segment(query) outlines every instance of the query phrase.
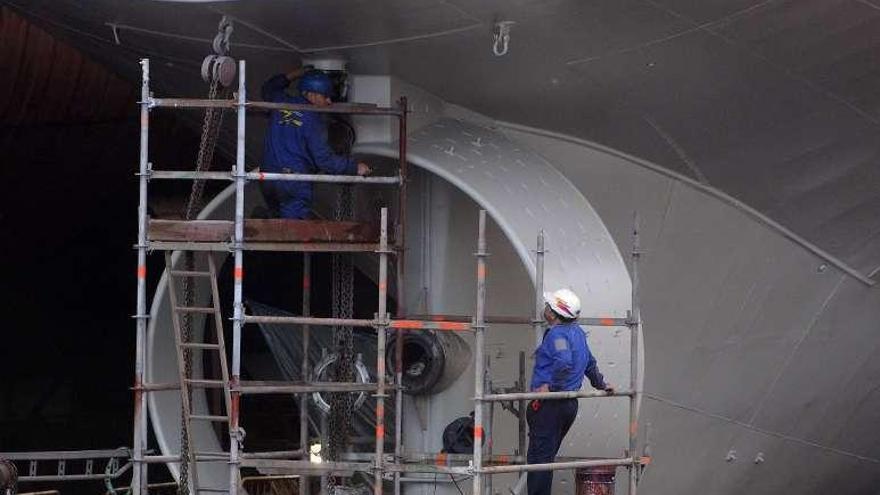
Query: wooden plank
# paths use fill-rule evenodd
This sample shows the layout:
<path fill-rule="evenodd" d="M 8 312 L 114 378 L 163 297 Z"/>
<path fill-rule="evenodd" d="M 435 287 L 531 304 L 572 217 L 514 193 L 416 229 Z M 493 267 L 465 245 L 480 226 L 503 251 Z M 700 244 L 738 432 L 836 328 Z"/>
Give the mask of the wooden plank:
<path fill-rule="evenodd" d="M 156 220 L 149 221 L 148 239 L 152 241 L 182 241 L 205 242 L 222 242 L 229 241 L 232 237 L 234 224 L 230 221 L 208 221 Z"/>
<path fill-rule="evenodd" d="M 244 242 L 285 242 L 308 243 L 363 243 L 378 242 L 378 229 L 373 225 L 349 221 L 339 222 L 318 220 L 246 219 L 244 227 Z M 193 221 L 165 220 L 150 220 L 148 235 L 149 241 L 229 242 L 232 238 L 234 226 L 232 221 L 203 220 Z"/>
<path fill-rule="evenodd" d="M 346 221 L 298 220 L 274 219 L 245 219 L 244 236 L 246 241 L 259 242 L 377 242 L 379 235 L 378 228 L 368 224 Z"/>

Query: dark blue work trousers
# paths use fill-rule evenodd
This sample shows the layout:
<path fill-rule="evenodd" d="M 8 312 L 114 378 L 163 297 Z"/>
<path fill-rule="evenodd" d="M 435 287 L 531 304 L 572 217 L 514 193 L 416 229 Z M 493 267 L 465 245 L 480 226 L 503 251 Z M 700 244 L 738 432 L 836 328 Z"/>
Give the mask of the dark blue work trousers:
<path fill-rule="evenodd" d="M 260 181 L 261 190 L 272 217 L 288 219 L 309 219 L 311 212 L 311 184 L 289 181 Z M 294 173 L 289 169 L 284 169 L 283 173 Z"/>
<path fill-rule="evenodd" d="M 549 463 L 554 461 L 563 439 L 575 420 L 578 410 L 578 399 L 566 399 L 564 400 L 547 400 L 534 402 L 528 404 L 527 418 L 529 429 L 529 442 L 527 460 L 529 464 Z M 550 495 L 552 490 L 553 471 L 534 471 L 528 473 L 527 479 L 528 495 Z"/>

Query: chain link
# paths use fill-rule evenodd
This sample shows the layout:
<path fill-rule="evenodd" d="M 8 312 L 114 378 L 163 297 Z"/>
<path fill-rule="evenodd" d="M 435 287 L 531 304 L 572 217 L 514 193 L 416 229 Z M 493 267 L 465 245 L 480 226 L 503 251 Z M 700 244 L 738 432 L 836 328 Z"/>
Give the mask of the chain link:
<path fill-rule="evenodd" d="M 328 420 L 329 438 L 327 442 L 329 459 L 337 461 L 348 446 L 351 433 L 351 420 L 353 411 L 354 395 L 349 393 L 334 393 L 330 395 L 331 412 Z M 353 260 L 351 254 L 332 254 L 332 313 L 335 318 L 353 318 Z M 333 327 L 333 351 L 338 355 L 333 380 L 341 382 L 354 382 L 354 363 L 353 328 L 349 326 Z M 334 219 L 338 221 L 354 219 L 352 186 L 348 185 L 340 188 L 337 193 Z M 331 490 L 339 483 L 332 476 L 329 480 Z"/>
<path fill-rule="evenodd" d="M 202 133 L 196 163 L 196 171 L 205 171 L 210 169 L 219 136 L 225 109 L 221 108 L 207 108 L 203 120 Z M 192 186 L 185 213 L 185 220 L 192 220 L 201 208 L 205 180 L 194 180 Z M 229 88 L 221 88 L 220 82 L 214 79 L 209 88 L 208 99 L 228 99 L 230 92 Z"/>

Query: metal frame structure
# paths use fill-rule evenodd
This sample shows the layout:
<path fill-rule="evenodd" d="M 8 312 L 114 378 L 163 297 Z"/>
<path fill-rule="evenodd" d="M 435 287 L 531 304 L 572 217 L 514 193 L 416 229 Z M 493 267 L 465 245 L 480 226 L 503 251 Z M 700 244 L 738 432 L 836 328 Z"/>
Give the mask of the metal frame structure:
<path fill-rule="evenodd" d="M 236 495 L 239 483 L 239 470 L 241 466 L 280 465 L 303 462 L 284 460 L 303 456 L 309 451 L 305 414 L 301 414 L 301 447 L 298 451 L 246 453 L 240 451 L 240 398 L 242 394 L 263 394 L 270 393 L 299 394 L 301 412 L 306 408 L 307 394 L 316 391 L 334 391 L 347 392 L 374 391 L 377 398 L 376 459 L 366 470 L 376 472 L 376 491 L 381 494 L 384 457 L 384 412 L 387 387 L 385 381 L 385 331 L 393 327 L 387 311 L 388 254 L 396 254 L 398 285 L 398 308 L 402 313 L 402 292 L 406 196 L 405 178 L 407 174 L 406 139 L 400 139 L 399 177 L 330 176 L 311 174 L 283 174 L 245 171 L 245 115 L 248 108 L 299 110 L 330 113 L 397 116 L 402 137 L 406 132 L 406 99 L 402 97 L 397 108 L 384 108 L 373 105 L 337 104 L 325 109 L 308 105 L 246 101 L 245 62 L 239 61 L 239 85 L 236 100 L 155 99 L 150 91 L 149 61 L 144 58 L 141 62 L 143 77 L 141 91 L 141 142 L 139 176 L 137 299 L 137 327 L 136 346 L 133 475 L 132 486 L 134 495 L 146 494 L 148 484 L 147 467 L 149 463 L 188 462 L 179 455 L 150 456 L 145 454 L 147 427 L 146 393 L 160 390 L 185 389 L 181 385 L 145 383 L 147 311 L 146 288 L 146 256 L 151 250 L 212 251 L 232 251 L 234 259 L 234 305 L 229 416 L 230 449 L 228 453 L 192 454 L 192 463 L 228 460 L 230 471 L 229 494 Z M 244 187 L 247 181 L 264 180 L 399 185 L 398 214 L 394 250 L 389 245 L 387 209 L 382 208 L 380 240 L 378 244 L 366 243 L 246 243 L 244 237 Z M 379 336 L 378 371 L 376 384 L 291 383 L 241 382 L 241 327 L 248 322 L 264 322 L 302 324 L 307 336 L 311 325 L 346 325 L 375 327 Z M 233 172 L 153 171 L 148 156 L 150 110 L 157 107 L 184 108 L 228 108 L 237 110 L 237 133 L 236 162 Z M 235 186 L 234 234 L 231 243 L 175 242 L 151 242 L 148 238 L 148 184 L 151 179 L 216 180 L 232 180 Z M 310 317 L 310 252 L 371 252 L 379 253 L 379 310 L 374 320 L 364 320 Z M 246 315 L 243 306 L 243 253 L 247 250 L 297 251 L 304 252 L 303 318 L 271 318 Z M 302 465 L 302 472 L 329 472 L 346 463 L 324 463 L 314 470 Z M 308 375 L 308 363 L 305 356 L 302 365 L 304 376 Z M 400 435 L 396 435 L 395 452 L 400 452 Z M 404 321 L 399 328 L 416 328 Z M 397 400 L 401 399 L 401 387 L 397 386 Z M 207 490 L 196 486 L 194 492 Z M 307 491 L 304 481 L 300 486 Z"/>
<path fill-rule="evenodd" d="M 617 327 L 626 326 L 630 331 L 630 382 L 628 390 L 616 390 L 611 393 L 605 391 L 591 390 L 552 392 L 517 392 L 483 394 L 483 387 L 480 379 L 481 371 L 477 370 L 475 384 L 475 426 L 473 495 L 482 495 L 485 481 L 491 488 L 491 475 L 495 474 L 615 466 L 629 467 L 628 486 L 628 495 L 636 495 L 641 471 L 650 461 L 649 457 L 638 454 L 639 406 L 642 394 L 639 378 L 639 365 L 640 361 L 639 344 L 640 319 L 638 262 L 640 257 L 638 216 L 633 226 L 633 238 L 631 274 L 632 278 L 631 308 L 626 319 L 586 317 L 577 319 L 579 324 L 590 326 Z M 541 464 L 501 465 L 482 467 L 482 446 L 479 440 L 483 433 L 482 414 L 483 402 L 520 402 L 517 409 L 520 422 L 520 450 L 524 442 L 523 434 L 524 419 L 522 414 L 528 400 L 555 400 L 596 398 L 600 397 L 628 397 L 629 403 L 628 449 L 624 458 L 572 460 Z M 532 323 L 538 339 L 542 329 L 544 304 L 543 298 L 544 248 L 544 235 L 541 231 L 537 238 L 535 292 L 535 314 Z M 474 326 L 479 338 L 483 319 L 478 307 L 478 314 Z M 483 359 L 482 339 L 477 339 L 476 359 Z M 525 323 L 522 319 L 506 317 L 496 319 L 508 323 Z M 485 269 L 478 269 L 478 288 L 481 283 L 480 278 L 485 276 Z M 524 389 L 524 377 L 521 370 L 520 383 Z M 477 255 L 485 255 L 483 245 Z M 483 480 L 483 475 L 489 475 L 487 480 Z"/>
<path fill-rule="evenodd" d="M 239 85 L 236 100 L 209 100 L 154 98 L 150 90 L 149 60 L 141 60 L 143 76 L 141 91 L 141 141 L 139 179 L 137 295 L 134 429 L 132 459 L 132 495 L 146 495 L 148 484 L 147 467 L 149 463 L 188 462 L 179 455 L 147 455 L 147 424 L 146 392 L 182 388 L 178 385 L 145 383 L 147 321 L 146 256 L 152 250 L 232 251 L 234 259 L 234 303 L 229 416 L 230 452 L 192 454 L 194 462 L 229 462 L 229 489 L 193 489 L 196 495 L 198 491 L 221 491 L 236 495 L 240 487 L 240 467 L 264 467 L 279 468 L 302 474 L 323 474 L 359 471 L 374 474 L 374 494 L 381 495 L 386 473 L 394 476 L 395 495 L 399 494 L 402 473 L 447 473 L 473 476 L 473 494 L 480 495 L 493 474 L 601 466 L 626 466 L 630 467 L 630 495 L 634 495 L 643 459 L 637 455 L 638 441 L 638 333 L 639 327 L 637 262 L 638 258 L 637 231 L 633 255 L 633 307 L 627 318 L 583 318 L 581 324 L 604 326 L 628 326 L 631 331 L 631 381 L 629 390 L 611 393 L 592 391 L 535 393 L 525 391 L 525 379 L 522 370 L 518 393 L 486 393 L 485 334 L 489 323 L 527 324 L 539 330 L 542 324 L 543 257 L 543 233 L 538 235 L 534 318 L 492 318 L 485 315 L 486 276 L 486 211 L 480 210 L 476 262 L 476 312 L 473 318 L 426 315 L 406 318 L 403 301 L 404 235 L 406 223 L 406 98 L 401 98 L 397 109 L 357 104 L 335 104 L 324 109 L 305 105 L 247 101 L 245 83 L 245 61 L 239 61 Z M 245 166 L 245 113 L 250 108 L 294 110 L 392 116 L 399 118 L 399 177 L 367 177 L 247 172 Z M 402 455 L 402 337 L 396 340 L 396 370 L 393 388 L 386 383 L 386 332 L 419 329 L 475 332 L 474 422 L 474 449 L 472 457 L 430 454 Z M 378 244 L 312 243 L 247 243 L 244 238 L 244 194 L 247 181 L 290 180 L 311 182 L 396 184 L 400 187 L 394 247 L 389 245 L 388 210 L 382 208 L 380 238 Z M 245 323 L 299 324 L 304 329 L 302 373 L 308 377 L 308 336 L 312 326 L 342 326 L 371 327 L 377 330 L 376 382 L 370 384 L 266 382 L 241 382 L 241 332 Z M 629 450 L 622 459 L 578 460 L 535 465 L 506 463 L 512 461 L 521 462 L 525 447 L 525 400 L 537 399 L 589 398 L 626 395 L 630 400 Z M 153 171 L 148 156 L 150 110 L 156 108 L 227 108 L 237 110 L 236 164 L 231 172 Z M 234 234 L 230 243 L 160 242 L 148 240 L 147 193 L 150 179 L 231 180 L 235 186 Z M 296 459 L 309 454 L 306 395 L 315 391 L 374 392 L 376 399 L 375 452 L 367 456 L 350 454 L 345 460 L 316 464 Z M 311 252 L 376 252 L 379 257 L 378 290 L 378 311 L 373 319 L 321 318 L 310 316 Z M 249 250 L 303 251 L 304 255 L 302 316 L 274 317 L 245 314 L 243 303 L 243 252 Z M 242 394 L 277 394 L 299 394 L 301 449 L 287 452 L 243 453 L 240 443 L 240 399 Z M 519 403 L 520 452 L 513 456 L 484 455 L 482 441 L 491 431 L 494 402 Z M 394 455 L 385 455 L 385 409 L 389 388 L 396 391 Z M 396 255 L 398 315 L 392 320 L 387 309 L 389 255 Z M 308 493 L 307 483 L 301 478 L 301 493 Z M 484 420 L 484 406 L 489 406 L 489 421 Z M 469 461 L 470 465 L 452 465 L 448 463 Z"/>
<path fill-rule="evenodd" d="M 107 450 L 56 451 L 36 452 L 0 452 L 0 459 L 18 463 L 27 463 L 27 471 L 19 470 L 17 478 L 18 482 L 72 481 L 109 480 L 116 480 L 132 469 L 131 452 L 126 448 Z M 47 474 L 45 470 L 40 470 L 40 463 L 55 463 L 54 474 Z"/>

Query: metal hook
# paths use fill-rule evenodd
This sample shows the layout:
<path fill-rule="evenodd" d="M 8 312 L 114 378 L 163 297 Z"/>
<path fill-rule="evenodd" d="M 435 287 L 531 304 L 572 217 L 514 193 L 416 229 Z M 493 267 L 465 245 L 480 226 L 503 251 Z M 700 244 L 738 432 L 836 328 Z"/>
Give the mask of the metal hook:
<path fill-rule="evenodd" d="M 121 43 L 118 32 L 118 25 L 111 23 L 108 24 L 111 28 L 114 39 L 116 45 L 121 45 Z"/>
<path fill-rule="evenodd" d="M 510 34 L 511 27 L 516 23 L 513 21 L 501 21 L 496 23 L 493 35 L 493 52 L 495 56 L 503 56 L 507 54 L 509 48 Z"/>

